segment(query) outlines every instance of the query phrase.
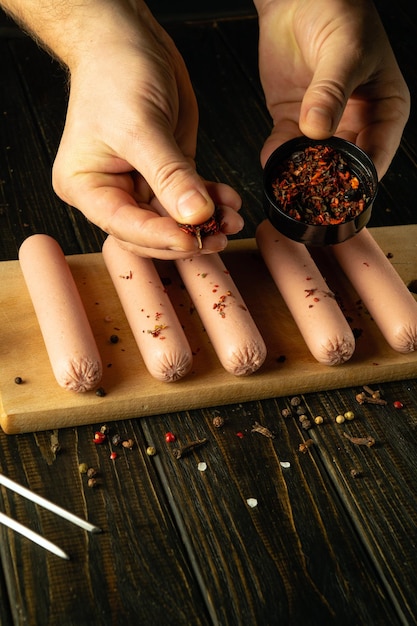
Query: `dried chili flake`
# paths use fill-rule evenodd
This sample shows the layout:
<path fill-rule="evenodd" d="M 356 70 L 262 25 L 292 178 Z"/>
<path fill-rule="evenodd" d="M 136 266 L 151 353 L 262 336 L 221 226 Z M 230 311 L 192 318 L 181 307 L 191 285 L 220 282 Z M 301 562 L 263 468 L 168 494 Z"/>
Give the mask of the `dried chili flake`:
<path fill-rule="evenodd" d="M 148 328 L 147 333 L 152 335 L 155 338 L 160 337 L 162 331 L 167 328 L 167 326 L 163 324 L 156 324 L 154 328 L 155 329 L 149 329 Z"/>
<path fill-rule="evenodd" d="M 215 310 L 219 313 L 222 318 L 226 317 L 225 309 L 227 305 L 226 304 L 226 299 L 228 296 L 232 296 L 232 294 L 230 290 L 229 289 L 226 293 L 220 296 L 218 302 L 213 303 L 213 309 Z"/>
<path fill-rule="evenodd" d="M 274 195 L 282 210 L 294 219 L 310 224 L 320 225 L 339 224 L 356 217 L 362 212 L 369 199 L 359 179 L 353 175 L 348 163 L 340 152 L 330 147 L 319 144 L 294 153 L 282 164 L 272 185 Z"/>

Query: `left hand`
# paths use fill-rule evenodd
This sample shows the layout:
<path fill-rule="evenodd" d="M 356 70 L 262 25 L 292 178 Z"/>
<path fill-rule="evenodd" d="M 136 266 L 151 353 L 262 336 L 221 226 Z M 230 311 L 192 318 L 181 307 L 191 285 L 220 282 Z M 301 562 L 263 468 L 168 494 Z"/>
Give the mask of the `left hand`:
<path fill-rule="evenodd" d="M 380 178 L 385 174 L 399 145 L 404 127 L 409 115 L 410 99 L 408 90 L 375 7 L 369 0 L 277 0 L 255 0 L 259 16 L 260 37 L 259 52 L 260 74 L 268 108 L 273 120 L 273 129 L 263 148 L 261 158 L 263 165 L 274 149 L 287 140 L 302 134 L 315 139 L 324 139 L 336 134 L 355 143 L 373 159 Z"/>

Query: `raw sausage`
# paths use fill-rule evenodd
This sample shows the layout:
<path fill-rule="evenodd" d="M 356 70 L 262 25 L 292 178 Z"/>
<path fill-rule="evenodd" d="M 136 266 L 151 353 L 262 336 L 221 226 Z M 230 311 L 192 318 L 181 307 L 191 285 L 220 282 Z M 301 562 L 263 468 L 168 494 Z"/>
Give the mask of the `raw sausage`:
<path fill-rule="evenodd" d="M 341 267 L 390 346 L 395 350 L 402 353 L 410 352 L 417 349 L 417 303 L 390 262 L 367 229 L 363 229 L 360 233 L 348 241 L 333 246 L 332 251 L 335 258 Z"/>
<path fill-rule="evenodd" d="M 53 372 L 58 383 L 61 387 L 78 392 L 92 390 L 99 382 L 102 375 L 102 365 L 100 356 L 85 310 L 65 256 L 57 241 L 48 235 L 36 234 L 27 238 L 20 247 L 19 254 L 20 265 L 24 276 L 40 327 Z"/>
<path fill-rule="evenodd" d="M 166 382 L 176 381 L 188 373 L 192 365 L 192 352 L 181 325 L 152 260 L 140 257 L 121 248 L 115 239 L 109 235 L 103 245 L 103 258 L 116 289 L 127 319 L 145 364 L 150 374 L 158 380 Z"/>
<path fill-rule="evenodd" d="M 336 365 L 347 361 L 354 353 L 355 343 L 353 333 L 348 323 L 306 247 L 302 244 L 291 240 L 278 232 L 269 221 L 265 220 L 258 227 L 256 235 L 257 243 L 266 264 L 310 351 L 317 361 L 326 365 Z"/>
<path fill-rule="evenodd" d="M 266 347 L 262 337 L 235 284 L 219 255 L 215 253 L 176 261 L 176 266 L 219 359 L 226 371 L 236 376 L 244 376 L 255 372 L 264 362 L 266 355 Z"/>

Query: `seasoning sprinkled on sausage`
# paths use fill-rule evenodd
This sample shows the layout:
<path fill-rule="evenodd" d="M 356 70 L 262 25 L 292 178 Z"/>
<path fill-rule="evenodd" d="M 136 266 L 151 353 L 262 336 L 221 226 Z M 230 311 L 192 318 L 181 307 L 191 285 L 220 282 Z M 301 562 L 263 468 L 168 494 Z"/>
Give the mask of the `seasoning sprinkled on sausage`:
<path fill-rule="evenodd" d="M 265 262 L 311 353 L 319 362 L 329 366 L 343 363 L 351 357 L 355 348 L 355 340 L 348 323 L 306 247 L 302 244 L 291 240 L 278 232 L 269 221 L 266 220 L 259 225 L 256 235 L 257 242 Z"/>
<path fill-rule="evenodd" d="M 234 282 L 223 262 L 218 254 L 211 254 L 190 259 L 178 260 L 176 265 L 181 277 L 221 363 L 226 371 L 236 376 L 243 376 L 253 374 L 263 363 L 266 356 L 266 347 L 261 335 Z"/>
<path fill-rule="evenodd" d="M 121 248 L 115 239 L 109 235 L 103 246 L 103 258 L 115 287 L 136 342 L 149 373 L 157 379 L 164 382 L 173 382 L 185 376 L 192 367 L 192 352 L 181 325 L 164 286 L 152 260 L 140 257 Z M 131 276 L 131 280 L 124 280 L 119 277 L 127 275 Z"/>

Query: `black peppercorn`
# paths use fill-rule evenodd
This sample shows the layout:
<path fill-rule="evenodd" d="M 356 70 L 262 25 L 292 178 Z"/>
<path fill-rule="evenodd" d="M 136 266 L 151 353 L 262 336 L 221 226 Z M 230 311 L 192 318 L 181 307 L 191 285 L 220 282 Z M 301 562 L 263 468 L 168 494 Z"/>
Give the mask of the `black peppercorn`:
<path fill-rule="evenodd" d="M 110 336 L 110 342 L 114 344 L 118 343 L 119 339 L 118 335 L 114 334 Z"/>
<path fill-rule="evenodd" d="M 17 376 L 14 380 L 15 384 L 19 385 L 22 384 L 23 380 L 20 376 Z"/>
<path fill-rule="evenodd" d="M 106 394 L 106 393 L 103 387 L 99 387 L 96 391 L 96 396 L 100 397 L 104 397 Z"/>

